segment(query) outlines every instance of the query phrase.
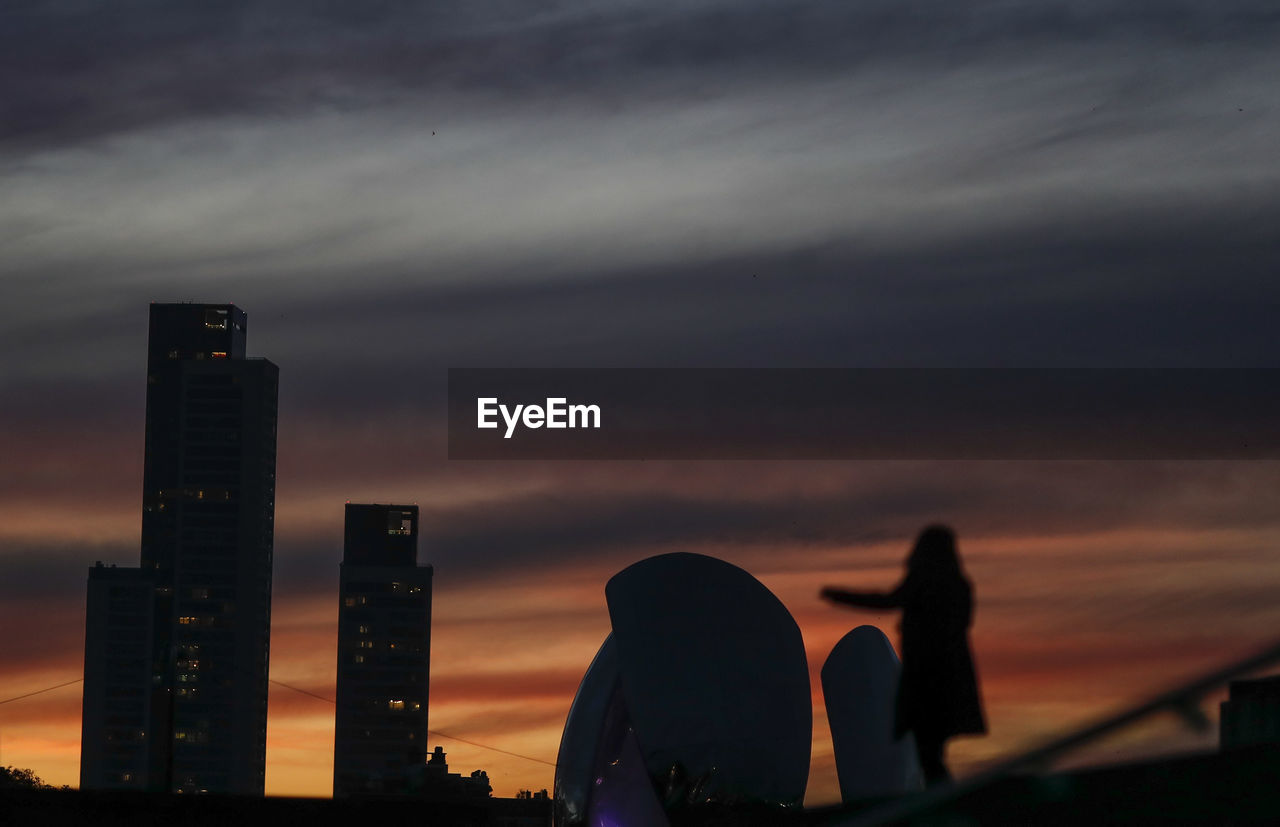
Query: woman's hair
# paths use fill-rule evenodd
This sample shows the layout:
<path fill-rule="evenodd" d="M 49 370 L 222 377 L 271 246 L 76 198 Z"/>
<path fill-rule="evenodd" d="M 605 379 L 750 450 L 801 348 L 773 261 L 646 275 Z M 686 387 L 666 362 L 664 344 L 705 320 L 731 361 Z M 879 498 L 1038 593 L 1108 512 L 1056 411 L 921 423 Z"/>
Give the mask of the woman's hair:
<path fill-rule="evenodd" d="M 927 579 L 964 578 L 956 546 L 955 534 L 949 527 L 939 524 L 934 524 L 926 527 L 919 535 L 907 561 L 908 575 Z"/>

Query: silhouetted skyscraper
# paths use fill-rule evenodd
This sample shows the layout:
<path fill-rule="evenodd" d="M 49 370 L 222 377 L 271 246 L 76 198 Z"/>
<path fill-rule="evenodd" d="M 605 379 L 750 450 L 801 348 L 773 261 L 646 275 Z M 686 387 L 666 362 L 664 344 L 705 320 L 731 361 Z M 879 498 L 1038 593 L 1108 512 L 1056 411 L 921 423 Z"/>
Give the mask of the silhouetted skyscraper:
<path fill-rule="evenodd" d="M 233 305 L 151 304 L 149 333 L 141 568 L 90 570 L 82 742 L 81 787 L 262 794 L 264 785 L 275 471 L 278 368 L 268 360 L 245 358 L 246 315 Z M 140 616 L 138 601 L 150 590 L 150 618 Z M 146 726 L 133 728 L 139 709 L 146 709 Z"/>
<path fill-rule="evenodd" d="M 427 745 L 432 567 L 417 565 L 418 506 L 350 504 L 346 506 L 344 555 L 340 570 L 340 589 L 334 775 L 334 795 L 399 794 L 422 787 Z"/>

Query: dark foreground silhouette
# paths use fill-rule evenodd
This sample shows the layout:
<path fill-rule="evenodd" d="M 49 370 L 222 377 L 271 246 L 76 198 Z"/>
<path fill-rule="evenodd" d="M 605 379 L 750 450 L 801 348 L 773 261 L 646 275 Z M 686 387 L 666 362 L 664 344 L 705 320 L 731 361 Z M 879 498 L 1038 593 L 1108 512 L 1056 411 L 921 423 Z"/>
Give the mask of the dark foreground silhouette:
<path fill-rule="evenodd" d="M 927 527 L 919 536 L 907 560 L 905 579 L 889 593 L 853 591 L 828 587 L 821 592 L 822 598 L 847 606 L 872 609 L 902 608 L 901 635 L 902 668 L 897 692 L 894 731 L 897 738 L 913 732 L 920 760 L 929 785 L 951 779 L 944 760 L 945 741 L 955 735 L 987 732 L 967 633 L 972 621 L 972 587 L 962 570 L 953 531 L 942 525 Z"/>

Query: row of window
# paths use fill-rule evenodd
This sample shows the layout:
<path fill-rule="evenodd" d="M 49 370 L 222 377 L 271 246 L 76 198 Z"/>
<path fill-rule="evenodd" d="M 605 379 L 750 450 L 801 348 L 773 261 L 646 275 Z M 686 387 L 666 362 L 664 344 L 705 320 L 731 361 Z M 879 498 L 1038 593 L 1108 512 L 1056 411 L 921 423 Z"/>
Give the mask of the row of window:
<path fill-rule="evenodd" d="M 347 584 L 348 589 L 358 592 L 404 594 L 420 594 L 423 589 L 420 585 L 407 583 L 399 581 L 353 581 Z"/>

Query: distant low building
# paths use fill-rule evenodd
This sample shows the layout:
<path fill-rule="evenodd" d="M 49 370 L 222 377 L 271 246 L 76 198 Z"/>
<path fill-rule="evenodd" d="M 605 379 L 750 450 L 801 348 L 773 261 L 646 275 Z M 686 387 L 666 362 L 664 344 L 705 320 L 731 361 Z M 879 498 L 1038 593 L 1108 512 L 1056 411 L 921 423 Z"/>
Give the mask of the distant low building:
<path fill-rule="evenodd" d="M 1265 743 L 1280 743 L 1280 675 L 1263 678 L 1230 682 L 1229 699 L 1220 705 L 1220 749 L 1228 749 Z"/>
<path fill-rule="evenodd" d="M 410 782 L 413 794 L 432 801 L 489 801 L 492 790 L 487 773 L 483 770 L 475 770 L 468 776 L 449 772 L 445 753 L 442 747 L 436 746 L 425 764 L 418 768 Z"/>
<path fill-rule="evenodd" d="M 551 824 L 552 800 L 547 790 L 543 789 L 539 791 L 520 790 L 514 798 L 495 798 L 490 800 L 489 823 L 493 827 L 546 827 Z"/>

